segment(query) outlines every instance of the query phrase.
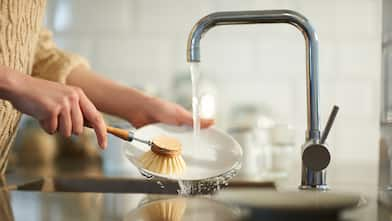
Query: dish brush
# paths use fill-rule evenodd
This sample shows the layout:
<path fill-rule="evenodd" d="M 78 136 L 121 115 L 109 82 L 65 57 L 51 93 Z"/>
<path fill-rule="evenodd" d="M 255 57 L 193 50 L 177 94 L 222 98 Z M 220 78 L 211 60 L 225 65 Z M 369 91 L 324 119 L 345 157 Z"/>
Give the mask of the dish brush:
<path fill-rule="evenodd" d="M 143 168 L 156 173 L 171 175 L 176 175 L 180 174 L 185 170 L 186 166 L 185 162 L 181 155 L 182 147 L 181 143 L 176 139 L 171 137 L 165 136 L 160 136 L 156 137 L 151 140 L 145 140 L 138 138 L 134 136 L 134 132 L 118 128 L 107 126 L 107 132 L 113 135 L 129 142 L 136 141 L 143 143 L 150 146 L 150 150 L 143 154 L 139 159 L 140 164 Z"/>

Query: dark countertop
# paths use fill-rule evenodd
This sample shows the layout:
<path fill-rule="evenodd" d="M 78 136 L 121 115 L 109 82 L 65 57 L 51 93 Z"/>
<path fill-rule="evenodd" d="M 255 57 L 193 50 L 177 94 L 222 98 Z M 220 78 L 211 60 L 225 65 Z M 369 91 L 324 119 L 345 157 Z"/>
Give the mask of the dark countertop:
<path fill-rule="evenodd" d="M 0 194 L 1 205 L 0 216 L 4 221 L 12 220 L 135 220 L 139 215 L 146 220 L 158 220 L 153 217 L 146 218 L 145 211 L 150 212 L 142 206 L 153 204 L 148 202 L 165 202 L 152 207 L 154 211 L 172 206 L 177 208 L 184 213 L 182 206 L 186 200 L 186 212 L 182 220 L 239 220 L 243 217 L 244 211 L 235 206 L 235 208 L 224 199 L 231 190 L 226 191 L 222 191 L 215 195 L 189 198 L 177 200 L 168 198 L 177 197 L 173 195 L 169 196 L 137 193 L 125 194 L 103 193 L 73 193 L 3 190 Z M 344 212 L 339 220 L 390 220 L 391 213 L 383 207 L 377 203 L 377 171 L 378 165 L 362 163 L 348 163 L 340 165 L 331 165 L 328 177 L 328 181 L 331 187 L 331 192 L 352 192 L 359 193 L 367 198 L 367 205 L 361 208 Z M 99 166 L 91 163 L 87 166 L 73 162 L 71 166 L 62 167 L 48 170 L 33 168 L 25 169 L 15 168 L 7 175 L 3 185 L 12 188 L 17 184 L 21 184 L 42 177 L 55 176 L 59 177 L 75 176 L 98 177 L 102 179 L 113 179 L 112 175 L 100 172 Z M 299 176 L 293 171 L 288 179 L 277 182 L 277 191 L 295 191 L 299 181 Z M 263 195 L 263 184 L 260 189 L 254 188 L 255 194 Z M 328 220 L 338 220 L 330 216 Z M 299 172 L 298 168 L 292 168 L 295 171 Z M 312 220 L 320 220 L 316 218 Z"/>

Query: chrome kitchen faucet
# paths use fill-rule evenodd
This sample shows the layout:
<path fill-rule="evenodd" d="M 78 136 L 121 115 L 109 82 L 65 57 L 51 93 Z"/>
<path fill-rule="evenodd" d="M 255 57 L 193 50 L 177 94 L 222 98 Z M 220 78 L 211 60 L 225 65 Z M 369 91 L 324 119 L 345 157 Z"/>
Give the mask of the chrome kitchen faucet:
<path fill-rule="evenodd" d="M 240 11 L 218 12 L 210 14 L 200 19 L 194 26 L 189 35 L 187 46 L 187 62 L 200 62 L 200 40 L 205 33 L 213 27 L 223 25 L 234 25 L 264 23 L 287 23 L 292 25 L 302 32 L 305 39 L 306 47 L 306 72 L 307 106 L 307 123 L 306 140 L 302 147 L 302 179 L 300 189 L 315 189 L 324 190 L 328 189 L 326 181 L 326 169 L 330 161 L 330 153 L 325 142 L 327 136 L 337 112 L 338 108 L 335 106 L 322 137 L 320 137 L 320 132 L 319 111 L 318 107 L 319 103 L 319 87 L 318 54 L 318 37 L 313 27 L 305 17 L 295 11 L 287 10 L 266 10 L 264 11 Z"/>

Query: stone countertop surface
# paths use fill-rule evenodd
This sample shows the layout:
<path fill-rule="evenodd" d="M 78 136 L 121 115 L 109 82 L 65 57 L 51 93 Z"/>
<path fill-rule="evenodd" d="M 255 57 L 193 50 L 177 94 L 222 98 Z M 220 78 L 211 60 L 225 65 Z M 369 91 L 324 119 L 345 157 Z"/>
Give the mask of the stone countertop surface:
<path fill-rule="evenodd" d="M 180 215 L 172 214 L 169 220 L 194 220 L 196 214 L 196 219 L 213 220 L 253 220 L 251 219 L 243 219 L 243 211 L 226 203 L 224 199 L 225 190 L 216 195 L 185 199 L 186 213 L 183 204 L 183 200 L 171 200 L 175 195 L 169 196 L 137 193 L 127 194 L 99 193 L 72 193 L 25 191 L 12 190 L 15 185 L 24 183 L 40 177 L 63 176 L 97 176 L 103 179 L 111 179 L 111 174 L 101 173 L 100 166 L 90 162 L 89 167 L 83 163 L 79 164 L 74 162 L 67 166 L 55 169 L 32 168 L 12 169 L 2 182 L 3 190 L 0 194 L 1 205 L 0 212 L 1 220 L 7 221 L 22 220 L 150 220 L 160 220 L 150 214 L 163 214 L 156 212 L 163 208 L 175 207 Z M 327 220 L 390 220 L 392 213 L 377 201 L 377 174 L 378 167 L 377 163 L 352 162 L 340 165 L 331 165 L 328 177 L 328 182 L 331 188 L 330 192 L 343 192 L 358 193 L 366 199 L 367 205 L 360 208 L 345 211 L 338 218 L 329 216 Z M 288 178 L 276 182 L 277 191 L 297 191 L 299 180 L 299 169 L 294 167 Z M 151 213 L 149 208 L 145 209 L 144 205 L 161 200 L 166 203 L 151 206 L 155 212 Z M 259 196 L 263 196 L 262 189 Z M 316 218 L 312 220 L 324 220 Z"/>

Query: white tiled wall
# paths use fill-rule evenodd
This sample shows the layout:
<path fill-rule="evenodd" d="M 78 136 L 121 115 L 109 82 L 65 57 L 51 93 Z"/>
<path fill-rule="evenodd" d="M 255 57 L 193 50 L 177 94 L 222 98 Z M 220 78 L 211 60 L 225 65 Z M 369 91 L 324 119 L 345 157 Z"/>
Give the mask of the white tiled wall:
<path fill-rule="evenodd" d="M 287 8 L 299 11 L 311 20 L 319 34 L 320 44 L 321 117 L 324 122 L 333 104 L 340 104 L 341 110 L 330 139 L 336 161 L 341 161 L 349 159 L 373 161 L 377 159 L 378 141 L 378 116 L 379 112 L 381 4 L 380 0 L 203 0 L 196 1 L 182 0 L 168 0 L 164 1 L 150 0 L 49 0 L 47 24 L 54 32 L 59 46 L 81 54 L 89 59 L 92 65 L 97 71 L 114 80 L 130 85 L 154 84 L 162 91 L 167 92 L 174 74 L 188 70 L 185 53 L 187 36 L 193 24 L 201 17 L 211 12 L 220 10 L 275 9 Z M 203 75 L 209 76 L 217 86 L 220 97 L 220 111 L 222 115 L 235 103 L 244 102 L 268 105 L 275 110 L 277 117 L 294 124 L 298 132 L 297 137 L 298 142 L 302 141 L 305 128 L 305 59 L 304 40 L 300 33 L 291 26 L 283 25 L 256 25 L 248 26 L 222 27 L 209 32 L 202 42 L 202 63 Z"/>

